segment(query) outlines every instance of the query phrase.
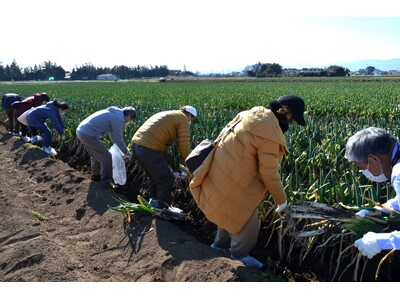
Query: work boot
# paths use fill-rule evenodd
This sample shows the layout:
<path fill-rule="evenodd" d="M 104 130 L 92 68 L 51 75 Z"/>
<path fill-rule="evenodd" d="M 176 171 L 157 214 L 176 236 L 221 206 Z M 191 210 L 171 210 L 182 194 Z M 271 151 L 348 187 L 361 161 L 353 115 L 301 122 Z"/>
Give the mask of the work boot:
<path fill-rule="evenodd" d="M 27 143 L 31 141 L 30 137 L 26 136 L 22 136 L 21 138 L 24 142 L 28 142 Z"/>
<path fill-rule="evenodd" d="M 151 207 L 153 207 L 159 209 L 164 209 L 168 207 L 169 206 L 165 203 L 159 200 L 150 198 L 150 201 L 149 202 Z"/>
<path fill-rule="evenodd" d="M 210 245 L 210 249 L 211 248 L 224 253 L 225 254 L 230 255 L 230 248 L 223 248 L 216 246 L 214 243 Z"/>
<path fill-rule="evenodd" d="M 33 136 L 32 135 L 31 142 L 33 144 L 35 144 L 42 141 L 43 139 L 41 136 L 37 135 Z"/>
<path fill-rule="evenodd" d="M 99 184 L 102 186 L 108 189 L 114 189 L 115 186 L 114 185 L 111 181 L 112 180 L 101 180 L 100 179 Z"/>
<path fill-rule="evenodd" d="M 90 179 L 93 181 L 99 182 L 101 180 L 101 176 L 99 175 L 91 175 Z"/>
<path fill-rule="evenodd" d="M 50 155 L 48 156 L 56 156 L 57 154 L 56 150 L 50 146 L 46 147 L 43 147 L 42 150 L 46 153 Z"/>

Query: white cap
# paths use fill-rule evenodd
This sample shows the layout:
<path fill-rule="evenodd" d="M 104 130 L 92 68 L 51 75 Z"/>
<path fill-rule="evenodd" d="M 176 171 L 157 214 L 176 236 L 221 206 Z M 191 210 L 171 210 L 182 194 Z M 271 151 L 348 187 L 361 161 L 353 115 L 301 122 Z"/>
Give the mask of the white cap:
<path fill-rule="evenodd" d="M 195 108 L 191 106 L 184 106 L 183 109 L 191 114 L 195 117 L 197 117 L 197 112 Z"/>

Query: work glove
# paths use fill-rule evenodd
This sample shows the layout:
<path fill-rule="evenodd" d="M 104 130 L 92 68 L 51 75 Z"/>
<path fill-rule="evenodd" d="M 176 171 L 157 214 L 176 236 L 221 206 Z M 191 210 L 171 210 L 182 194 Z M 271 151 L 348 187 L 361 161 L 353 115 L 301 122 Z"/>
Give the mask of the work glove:
<path fill-rule="evenodd" d="M 376 209 L 388 214 L 390 214 L 393 212 L 390 210 L 400 211 L 399 205 L 399 201 L 396 198 L 388 200 L 386 203 L 385 203 L 382 205 L 384 208 L 377 206 L 373 207 Z M 384 207 L 388 208 L 389 209 L 384 209 L 386 208 Z"/>
<path fill-rule="evenodd" d="M 354 246 L 358 248 L 358 249 L 362 254 L 363 256 L 367 256 L 369 260 L 370 259 L 377 254 L 381 252 L 381 250 L 377 243 L 376 238 L 377 238 L 377 234 L 373 232 L 369 232 L 362 237 L 364 238 L 361 238 L 355 241 Z"/>
<path fill-rule="evenodd" d="M 278 205 L 278 206 L 275 211 L 279 213 L 283 211 L 287 206 L 287 200 L 282 204 Z"/>
<path fill-rule="evenodd" d="M 356 215 L 357 215 L 362 218 L 363 218 L 371 213 L 372 212 L 366 209 L 363 209 L 356 213 Z"/>

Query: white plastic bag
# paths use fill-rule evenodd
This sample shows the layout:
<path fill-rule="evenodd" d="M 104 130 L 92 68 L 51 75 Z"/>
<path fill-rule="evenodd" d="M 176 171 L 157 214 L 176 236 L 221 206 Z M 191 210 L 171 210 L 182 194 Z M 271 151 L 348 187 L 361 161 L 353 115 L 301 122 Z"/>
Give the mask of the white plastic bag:
<path fill-rule="evenodd" d="M 112 156 L 113 177 L 114 182 L 119 185 L 125 185 L 127 177 L 126 174 L 126 170 L 125 163 L 123 157 L 123 153 L 115 143 L 111 146 L 109 150 Z"/>
<path fill-rule="evenodd" d="M 26 111 L 20 115 L 17 119 L 19 122 L 26 126 L 29 126 L 27 122 L 27 118 L 28 114 L 36 107 L 32 107 L 34 108 L 31 108 Z"/>

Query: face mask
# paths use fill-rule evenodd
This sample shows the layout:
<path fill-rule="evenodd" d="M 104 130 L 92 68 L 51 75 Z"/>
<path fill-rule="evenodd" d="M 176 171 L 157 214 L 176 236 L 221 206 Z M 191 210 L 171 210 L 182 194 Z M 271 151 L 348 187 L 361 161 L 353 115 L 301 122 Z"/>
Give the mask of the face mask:
<path fill-rule="evenodd" d="M 372 181 L 379 182 L 383 182 L 388 180 L 384 174 L 383 174 L 381 165 L 380 163 L 381 174 L 377 176 L 373 175 L 368 169 L 369 168 L 369 164 L 368 163 L 367 169 L 361 171 L 366 178 Z"/>

